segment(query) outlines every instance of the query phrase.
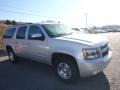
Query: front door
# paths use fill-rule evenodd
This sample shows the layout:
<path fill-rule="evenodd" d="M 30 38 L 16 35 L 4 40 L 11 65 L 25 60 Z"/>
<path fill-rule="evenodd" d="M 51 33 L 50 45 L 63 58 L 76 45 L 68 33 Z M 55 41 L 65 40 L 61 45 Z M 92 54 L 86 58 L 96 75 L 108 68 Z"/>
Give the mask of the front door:
<path fill-rule="evenodd" d="M 48 62 L 48 60 L 47 60 L 49 56 L 49 53 L 50 49 L 47 44 L 47 40 L 46 40 L 45 36 L 39 26 L 35 25 L 31 25 L 28 31 L 28 35 L 27 42 L 28 46 L 27 44 L 27 52 L 29 56 L 28 57 L 32 60 L 36 60 L 42 62 Z M 35 35 L 35 34 L 39 35 L 38 34 L 42 35 L 41 38 L 34 38 L 31 36 Z"/>

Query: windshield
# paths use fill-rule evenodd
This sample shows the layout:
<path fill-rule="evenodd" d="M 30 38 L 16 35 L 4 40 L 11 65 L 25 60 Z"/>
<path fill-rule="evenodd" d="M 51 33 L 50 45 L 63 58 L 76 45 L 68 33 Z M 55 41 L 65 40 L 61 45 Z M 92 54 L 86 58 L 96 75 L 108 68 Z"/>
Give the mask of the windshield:
<path fill-rule="evenodd" d="M 69 28 L 66 26 L 62 24 L 46 24 L 42 25 L 49 37 L 50 36 L 51 38 L 58 37 L 72 34 L 73 31 Z"/>

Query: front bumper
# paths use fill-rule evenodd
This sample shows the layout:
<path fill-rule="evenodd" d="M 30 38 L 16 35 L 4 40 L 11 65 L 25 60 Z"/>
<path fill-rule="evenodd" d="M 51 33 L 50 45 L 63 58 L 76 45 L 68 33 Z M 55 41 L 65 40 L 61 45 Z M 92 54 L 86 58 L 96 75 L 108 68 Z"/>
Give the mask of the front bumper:
<path fill-rule="evenodd" d="M 80 73 L 81 78 L 82 77 L 85 77 L 95 75 L 98 73 L 102 72 L 107 66 L 109 63 L 112 57 L 112 53 L 113 52 L 109 51 L 108 55 L 104 57 L 98 59 L 90 60 L 79 60 L 78 65 Z"/>

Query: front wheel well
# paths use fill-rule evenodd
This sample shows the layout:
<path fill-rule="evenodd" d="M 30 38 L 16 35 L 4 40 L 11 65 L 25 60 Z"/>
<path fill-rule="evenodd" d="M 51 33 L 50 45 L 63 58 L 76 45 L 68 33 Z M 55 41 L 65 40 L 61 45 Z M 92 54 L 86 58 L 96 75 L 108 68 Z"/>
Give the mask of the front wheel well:
<path fill-rule="evenodd" d="M 53 53 L 52 56 L 52 65 L 54 66 L 56 63 L 57 58 L 67 57 L 71 58 L 72 62 L 77 66 L 78 69 L 78 66 L 76 60 L 73 56 L 67 54 L 61 53 Z"/>
<path fill-rule="evenodd" d="M 60 60 L 63 60 L 60 58 L 64 58 L 64 60 L 67 56 L 67 59 L 65 60 L 70 60 L 68 61 L 72 62 L 72 64 L 74 64 L 76 68 L 77 72 L 75 72 L 79 75 L 77 76 L 80 76 L 80 72 L 78 66 L 76 59 L 72 56 L 68 54 L 60 53 L 54 53 L 52 56 L 52 65 L 55 70 L 56 68 L 57 63 L 58 64 Z"/>

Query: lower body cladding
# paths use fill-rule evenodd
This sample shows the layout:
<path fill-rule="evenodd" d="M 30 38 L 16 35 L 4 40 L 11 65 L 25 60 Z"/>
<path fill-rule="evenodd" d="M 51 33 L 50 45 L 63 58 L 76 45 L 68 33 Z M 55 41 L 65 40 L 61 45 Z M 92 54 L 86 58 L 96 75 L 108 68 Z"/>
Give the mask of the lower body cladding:
<path fill-rule="evenodd" d="M 110 61 L 112 57 L 112 53 L 113 52 L 109 51 L 108 55 L 107 55 L 104 57 L 98 59 L 90 60 L 78 60 L 78 66 L 80 74 L 80 77 L 85 77 L 95 75 L 101 72 L 106 68 Z"/>

